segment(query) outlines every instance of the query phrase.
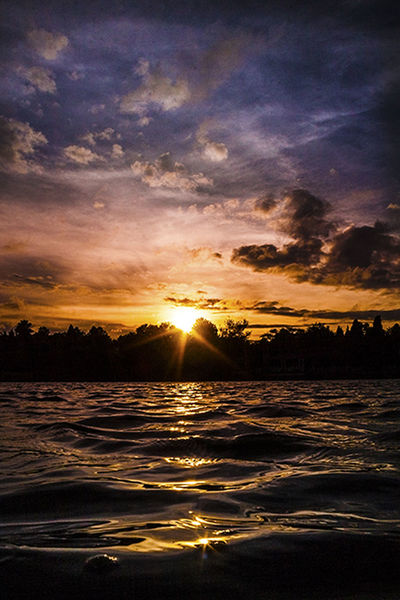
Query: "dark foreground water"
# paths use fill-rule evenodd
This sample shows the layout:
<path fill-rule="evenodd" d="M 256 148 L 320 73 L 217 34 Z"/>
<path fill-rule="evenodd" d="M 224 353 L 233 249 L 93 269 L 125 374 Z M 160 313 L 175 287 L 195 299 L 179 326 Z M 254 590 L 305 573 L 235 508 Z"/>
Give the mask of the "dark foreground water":
<path fill-rule="evenodd" d="M 51 598 L 194 598 L 332 599 L 369 598 L 376 600 L 400 598 L 400 381 L 188 383 L 133 384 L 121 383 L 0 384 L 1 429 L 0 528 L 0 599 Z M 89 560 L 102 553 L 119 560 L 107 560 Z"/>

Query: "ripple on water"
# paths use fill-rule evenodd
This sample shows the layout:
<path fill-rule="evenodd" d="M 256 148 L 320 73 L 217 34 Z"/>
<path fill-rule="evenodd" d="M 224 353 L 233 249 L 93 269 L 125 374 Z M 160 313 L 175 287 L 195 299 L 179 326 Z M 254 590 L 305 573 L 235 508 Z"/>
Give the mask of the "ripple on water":
<path fill-rule="evenodd" d="M 236 383 L 146 384 L 40 384 L 0 385 L 0 398 L 3 414 L 1 451 L 0 508 L 5 526 L 0 533 L 0 547 L 95 550 L 99 554 L 115 548 L 149 556 L 156 552 L 204 552 L 208 546 L 208 559 L 224 551 L 228 565 L 234 564 L 234 553 L 260 546 L 265 557 L 273 536 L 278 535 L 281 559 L 306 535 L 334 534 L 336 540 L 361 532 L 381 541 L 397 538 L 400 530 L 399 429 L 400 383 L 352 382 L 242 382 Z M 226 543 L 226 551 L 217 546 Z"/>

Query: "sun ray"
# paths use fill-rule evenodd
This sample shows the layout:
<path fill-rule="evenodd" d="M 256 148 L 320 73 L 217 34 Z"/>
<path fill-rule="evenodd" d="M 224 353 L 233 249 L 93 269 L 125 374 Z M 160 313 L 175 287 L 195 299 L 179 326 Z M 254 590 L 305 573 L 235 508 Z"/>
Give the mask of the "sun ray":
<path fill-rule="evenodd" d="M 228 364 L 232 366 L 234 366 L 234 362 L 223 352 L 217 348 L 211 343 L 197 332 L 193 331 L 192 333 L 193 337 L 207 348 L 216 355 L 223 360 Z"/>

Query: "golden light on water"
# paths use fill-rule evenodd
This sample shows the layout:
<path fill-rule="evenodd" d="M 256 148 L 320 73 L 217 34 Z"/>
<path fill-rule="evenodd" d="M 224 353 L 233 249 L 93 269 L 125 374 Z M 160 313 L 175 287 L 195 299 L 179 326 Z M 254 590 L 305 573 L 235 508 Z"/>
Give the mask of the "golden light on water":
<path fill-rule="evenodd" d="M 181 467 L 186 468 L 198 468 L 203 466 L 212 464 L 218 462 L 218 459 L 214 458 L 192 457 L 168 457 L 164 460 L 171 464 L 175 464 Z"/>

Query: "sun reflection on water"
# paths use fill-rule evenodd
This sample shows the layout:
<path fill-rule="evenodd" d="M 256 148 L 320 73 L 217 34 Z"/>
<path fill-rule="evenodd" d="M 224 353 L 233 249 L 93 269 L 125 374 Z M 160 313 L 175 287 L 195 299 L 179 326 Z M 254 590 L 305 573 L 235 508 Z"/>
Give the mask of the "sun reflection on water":
<path fill-rule="evenodd" d="M 218 462 L 218 460 L 214 458 L 187 457 L 166 457 L 164 460 L 169 463 L 186 468 L 197 468 Z"/>

